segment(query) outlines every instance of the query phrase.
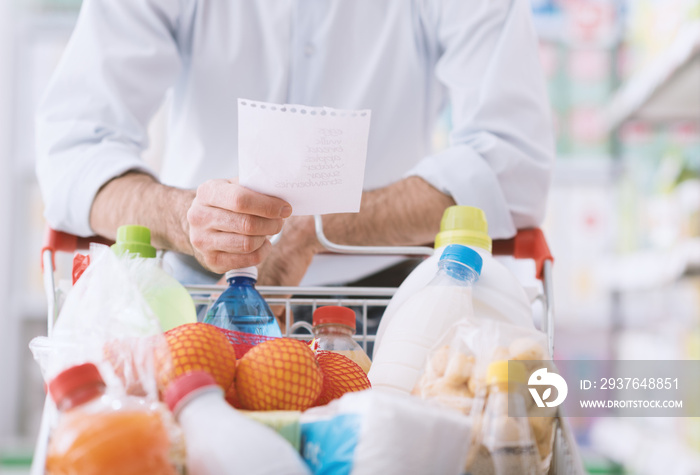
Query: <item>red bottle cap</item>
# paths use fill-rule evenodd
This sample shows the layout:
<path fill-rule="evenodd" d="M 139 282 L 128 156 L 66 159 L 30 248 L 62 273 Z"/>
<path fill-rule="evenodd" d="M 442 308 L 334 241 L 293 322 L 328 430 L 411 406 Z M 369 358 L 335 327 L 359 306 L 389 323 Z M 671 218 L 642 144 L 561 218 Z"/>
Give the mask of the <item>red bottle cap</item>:
<path fill-rule="evenodd" d="M 177 407 L 188 400 L 187 397 L 198 389 L 208 387 L 214 387 L 220 390 L 213 377 L 209 374 L 203 371 L 193 371 L 184 374 L 175 379 L 168 387 L 164 395 L 164 400 L 171 411 L 175 412 Z"/>
<path fill-rule="evenodd" d="M 312 321 L 314 326 L 325 324 L 341 324 L 350 327 L 355 331 L 356 325 L 356 316 L 354 311 L 350 308 L 339 306 L 322 306 L 324 307 L 319 307 L 314 311 Z"/>
<path fill-rule="evenodd" d="M 49 383 L 48 389 L 51 396 L 60 410 L 69 409 L 88 401 L 102 394 L 106 386 L 96 366 L 92 362 L 72 367 L 62 372 Z"/>

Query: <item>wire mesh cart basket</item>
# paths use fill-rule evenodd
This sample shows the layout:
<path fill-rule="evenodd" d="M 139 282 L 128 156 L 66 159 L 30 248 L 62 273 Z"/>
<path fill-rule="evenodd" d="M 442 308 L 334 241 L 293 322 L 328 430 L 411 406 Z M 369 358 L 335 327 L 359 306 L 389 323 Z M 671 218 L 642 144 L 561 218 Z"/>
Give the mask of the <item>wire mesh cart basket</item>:
<path fill-rule="evenodd" d="M 371 357 L 375 337 L 371 330 L 396 291 L 394 287 L 271 287 L 259 286 L 258 289 L 270 305 L 284 305 L 287 315 L 313 312 L 318 306 L 339 305 L 355 309 L 358 320 L 358 333 L 354 337 Z M 493 255 L 508 255 L 518 259 L 531 259 L 535 261 L 537 276 L 542 283 L 542 290 L 536 298 L 542 308 L 541 330 L 546 333 L 551 355 L 554 345 L 554 316 L 552 294 L 552 258 L 543 234 L 539 229 L 520 230 L 514 239 L 493 241 Z M 55 255 L 60 252 L 73 253 L 77 250 L 87 249 L 91 242 L 105 242 L 96 238 L 82 238 L 49 229 L 42 252 L 42 264 L 44 272 L 44 285 L 48 301 L 47 331 L 50 336 L 59 311 L 57 299 L 55 276 Z M 549 475 L 584 475 L 584 471 L 575 441 L 566 419 L 559 414 L 555 421 L 555 435 L 553 456 Z M 434 251 L 430 247 L 375 247 L 339 245 L 328 240 L 323 232 L 322 218 L 315 216 L 317 238 L 330 253 L 357 255 L 375 255 L 430 256 Z M 56 408 L 47 395 L 31 471 L 32 475 L 43 475 L 50 428 L 56 416 Z M 226 287 L 220 286 L 186 285 L 198 308 L 207 308 Z M 298 321 L 285 327 L 283 332 L 287 337 L 309 340 L 311 325 L 304 321 Z"/>

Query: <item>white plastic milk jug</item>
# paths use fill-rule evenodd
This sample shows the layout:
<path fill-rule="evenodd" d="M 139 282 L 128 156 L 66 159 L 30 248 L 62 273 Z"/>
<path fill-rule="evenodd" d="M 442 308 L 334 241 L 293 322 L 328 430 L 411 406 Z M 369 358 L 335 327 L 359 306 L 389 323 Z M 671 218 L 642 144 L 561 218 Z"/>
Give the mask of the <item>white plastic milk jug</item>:
<path fill-rule="evenodd" d="M 375 353 L 374 360 L 368 376 L 374 388 L 397 392 L 410 393 L 418 380 L 429 352 L 453 324 L 464 318 L 473 319 L 472 290 L 473 284 L 478 280 L 482 265 L 482 259 L 477 252 L 463 245 L 453 244 L 446 247 L 439 260 L 437 273 L 427 286 L 420 290 L 404 302 L 398 309 L 386 329 L 382 345 Z"/>
<path fill-rule="evenodd" d="M 452 244 L 462 244 L 478 252 L 484 262 L 478 282 L 474 284 L 473 295 L 474 314 L 476 318 L 494 319 L 528 327 L 534 327 L 531 304 L 526 293 L 517 278 L 504 266 L 491 255 L 492 242 L 487 232 L 487 222 L 482 210 L 474 207 L 464 206 L 453 206 L 446 209 L 441 222 L 441 229 L 435 239 L 435 253 L 419 265 L 406 279 L 398 289 L 384 313 L 377 332 L 374 350 L 375 355 L 382 346 L 384 334 L 396 311 L 408 298 L 427 285 L 437 272 L 439 259 L 446 246 Z"/>

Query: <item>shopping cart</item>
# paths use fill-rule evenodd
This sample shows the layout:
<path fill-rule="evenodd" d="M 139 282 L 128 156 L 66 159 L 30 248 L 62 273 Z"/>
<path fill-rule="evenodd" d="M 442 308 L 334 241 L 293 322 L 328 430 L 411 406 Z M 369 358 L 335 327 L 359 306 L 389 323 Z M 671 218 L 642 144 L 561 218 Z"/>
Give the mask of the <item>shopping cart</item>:
<path fill-rule="evenodd" d="M 286 315 L 291 315 L 300 308 L 314 310 L 320 305 L 339 305 L 355 308 L 361 320 L 360 333 L 354 336 L 367 352 L 376 337 L 367 331 L 370 324 L 370 314 L 383 310 L 389 303 L 397 288 L 361 287 L 272 287 L 258 286 L 259 290 L 271 305 L 285 305 Z M 554 352 L 554 317 L 552 293 L 552 258 L 542 231 L 538 229 L 520 230 L 514 239 L 493 241 L 493 255 L 508 255 L 518 259 L 533 259 L 536 266 L 536 276 L 542 283 L 542 292 L 536 297 L 542 307 L 541 329 L 547 334 L 550 355 Z M 58 252 L 73 253 L 77 250 L 88 249 L 90 242 L 105 242 L 99 238 L 82 238 L 49 229 L 42 250 L 42 260 L 44 283 L 48 303 L 47 330 L 49 337 L 59 312 L 55 278 L 55 257 Z M 585 474 L 571 430 L 565 419 L 559 415 L 555 422 L 556 426 L 553 456 L 549 475 L 581 475 Z M 409 257 L 432 255 L 434 249 L 426 247 L 376 247 L 339 245 L 328 240 L 323 231 L 322 217 L 315 216 L 316 236 L 328 252 L 349 255 L 399 255 Z M 56 409 L 48 395 L 45 404 L 31 471 L 32 475 L 43 475 L 50 427 L 56 415 Z M 198 306 L 209 306 L 223 290 L 223 286 L 190 285 L 186 287 Z M 292 338 L 309 339 L 311 325 L 307 322 L 299 321 L 285 327 L 285 335 Z"/>

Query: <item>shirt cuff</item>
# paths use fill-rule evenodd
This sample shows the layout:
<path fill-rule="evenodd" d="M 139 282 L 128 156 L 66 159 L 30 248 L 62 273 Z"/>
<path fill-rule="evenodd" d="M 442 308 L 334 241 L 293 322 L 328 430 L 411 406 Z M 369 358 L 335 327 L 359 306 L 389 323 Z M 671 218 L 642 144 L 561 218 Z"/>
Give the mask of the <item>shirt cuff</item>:
<path fill-rule="evenodd" d="M 451 196 L 458 205 L 464 205 L 476 207 L 482 209 L 485 213 L 489 229 L 489 235 L 494 239 L 506 239 L 515 236 L 517 230 L 497 177 L 494 172 L 484 159 L 470 147 L 465 145 L 458 145 L 423 159 L 417 165 L 407 172 L 406 176 L 419 176 L 440 191 Z"/>
<path fill-rule="evenodd" d="M 138 171 L 152 176 L 157 179 L 156 175 L 139 157 L 134 155 L 133 151 L 116 146 L 99 147 L 96 153 L 85 156 L 71 163 L 70 168 L 56 184 L 49 196 L 45 197 L 45 217 L 52 228 L 85 237 L 95 235 L 90 226 L 90 214 L 93 202 L 99 190 L 109 181 L 130 171 Z"/>

